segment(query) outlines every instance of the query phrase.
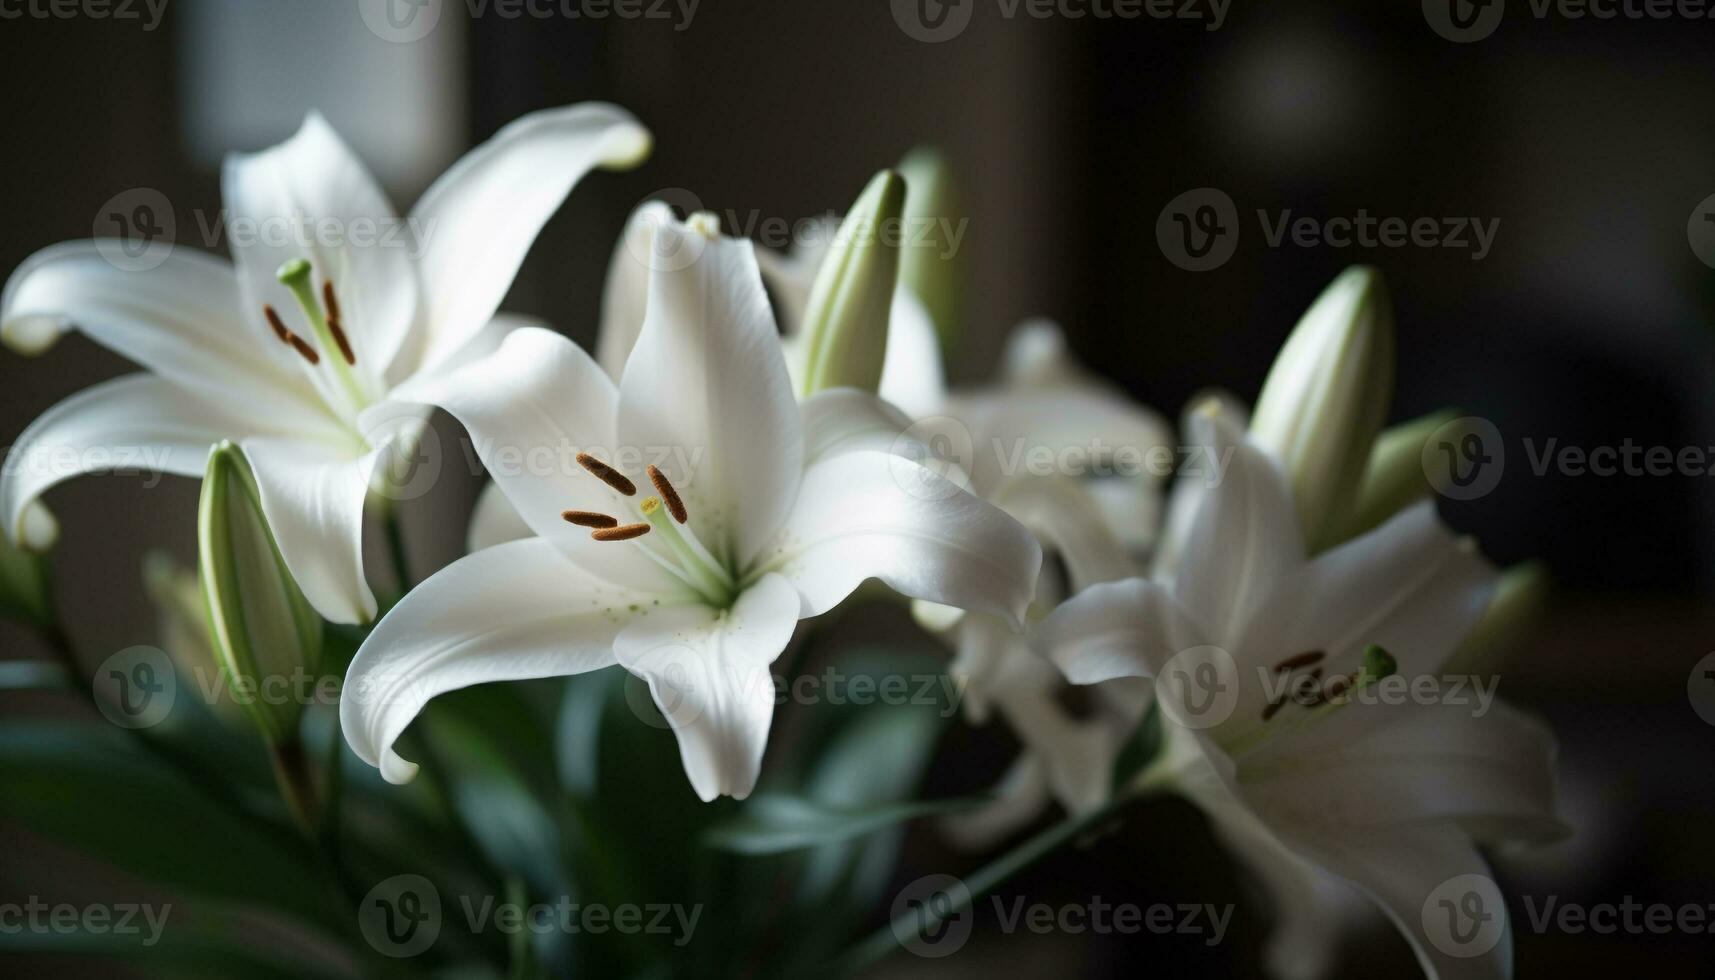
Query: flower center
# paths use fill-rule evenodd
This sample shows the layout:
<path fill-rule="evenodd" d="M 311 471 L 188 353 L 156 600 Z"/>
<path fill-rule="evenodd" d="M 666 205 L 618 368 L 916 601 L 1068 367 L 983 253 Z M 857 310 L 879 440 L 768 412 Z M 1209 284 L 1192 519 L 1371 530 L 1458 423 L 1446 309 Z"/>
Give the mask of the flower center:
<path fill-rule="evenodd" d="M 1323 680 L 1325 652 L 1313 651 L 1292 656 L 1275 665 L 1275 673 L 1292 677 L 1279 694 L 1265 706 L 1259 723 L 1250 726 L 1222 744 L 1228 754 L 1235 758 L 1267 742 L 1302 730 L 1350 704 L 1356 694 L 1397 672 L 1397 660 L 1380 646 L 1371 644 L 1364 650 L 1362 662 L 1356 672 Z M 1302 709 L 1285 715 L 1280 722 L 1275 721 L 1289 704 Z"/>
<path fill-rule="evenodd" d="M 312 270 L 310 263 L 302 258 L 285 262 L 277 272 L 277 279 L 294 294 L 316 342 L 314 346 L 289 328 L 272 305 L 263 305 L 264 316 L 277 338 L 296 352 L 312 370 L 312 378 L 336 406 L 343 407 L 350 418 L 371 404 L 372 399 L 364 383 L 354 370 L 356 363 L 355 353 L 343 326 L 340 308 L 332 281 L 324 279 L 319 304 L 311 284 Z"/>
<path fill-rule="evenodd" d="M 645 497 L 638 506 L 639 521 L 628 523 L 604 513 L 575 510 L 562 511 L 561 517 L 570 524 L 591 528 L 591 539 L 602 542 L 636 541 L 650 557 L 701 596 L 710 605 L 724 609 L 736 598 L 737 588 L 732 576 L 698 539 L 688 524 L 689 512 L 675 487 L 659 469 L 649 464 L 645 473 L 659 495 Z M 580 466 L 625 498 L 634 498 L 638 491 L 634 482 L 607 464 L 584 452 L 575 457 Z"/>

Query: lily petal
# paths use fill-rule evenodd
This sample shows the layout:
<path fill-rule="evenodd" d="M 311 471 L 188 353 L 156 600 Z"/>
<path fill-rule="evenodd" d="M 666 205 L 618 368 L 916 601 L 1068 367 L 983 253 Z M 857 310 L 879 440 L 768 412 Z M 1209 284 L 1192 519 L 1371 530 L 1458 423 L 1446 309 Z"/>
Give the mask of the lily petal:
<path fill-rule="evenodd" d="M 656 229 L 659 254 L 695 259 L 662 263 L 653 273 L 645 323 L 620 383 L 619 444 L 634 450 L 680 449 L 659 465 L 678 488 L 689 508 L 691 525 L 704 545 L 734 568 L 743 568 L 780 527 L 791 505 L 803 467 L 804 439 L 801 417 L 780 350 L 778 336 L 750 242 L 711 236 L 674 221 Z"/>
<path fill-rule="evenodd" d="M 506 126 L 487 142 L 468 153 L 431 186 L 411 213 L 411 223 L 424 243 L 420 266 L 427 329 L 417 363 L 430 368 L 487 322 L 502 301 L 537 235 L 582 178 L 595 168 L 628 169 L 649 155 L 651 136 L 629 113 L 613 105 L 592 102 L 532 113 Z"/>
<path fill-rule="evenodd" d="M 407 782 L 418 768 L 398 755 L 392 745 L 432 696 L 475 684 L 576 674 L 613 665 L 612 643 L 629 617 L 615 611 L 630 601 L 651 602 L 646 595 L 622 593 L 579 570 L 547 542 L 535 539 L 506 543 L 460 559 L 416 587 L 376 627 L 351 662 L 340 707 L 342 729 L 353 751 L 394 783 Z"/>
<path fill-rule="evenodd" d="M 1174 655 L 1205 643 L 1200 630 L 1162 586 L 1147 579 L 1135 578 L 1090 586 L 1058 607 L 1032 634 L 1033 646 L 1051 659 L 1073 684 L 1093 684 L 1125 677 L 1155 677 Z"/>
<path fill-rule="evenodd" d="M 1064 478 L 1022 478 L 1008 482 L 991 500 L 1028 528 L 1065 563 L 1071 580 L 1065 587 L 1074 593 L 1096 583 L 1116 580 L 1136 575 L 1139 571 L 1104 521 L 1101 509 L 1078 482 Z"/>
<path fill-rule="evenodd" d="M 334 282 L 347 334 L 360 370 L 378 377 L 406 340 L 417 313 L 418 296 L 412 236 L 401 234 L 399 216 L 367 168 L 320 114 L 311 112 L 293 138 L 260 153 L 230 156 L 223 169 L 223 188 L 232 249 L 244 286 L 243 305 L 234 309 L 260 323 L 262 303 L 274 306 L 290 323 L 301 317 L 292 294 L 275 277 L 281 266 L 292 259 L 308 259 L 318 280 Z M 281 345 L 275 344 L 279 358 L 291 356 Z"/>
<path fill-rule="evenodd" d="M 706 803 L 723 794 L 743 800 L 755 786 L 774 710 L 775 690 L 769 668 L 790 639 L 799 617 L 799 599 L 795 589 L 779 575 L 765 575 L 747 589 L 729 611 L 721 612 L 699 604 L 663 608 L 636 619 L 620 633 L 612 649 L 623 667 L 646 680 L 656 703 L 676 734 L 685 771 L 699 797 Z"/>
<path fill-rule="evenodd" d="M 847 452 L 862 450 L 905 453 L 927 452 L 926 448 L 906 434 L 912 422 L 897 408 L 873 394 L 854 388 L 834 388 L 819 392 L 803 403 L 806 465 Z"/>
<path fill-rule="evenodd" d="M 1555 840 L 1567 832 L 1555 812 L 1555 739 L 1544 725 L 1503 704 L 1488 704 L 1486 713 L 1476 717 L 1470 705 L 1441 704 L 1387 706 L 1395 718 L 1361 737 L 1332 743 L 1310 754 L 1295 753 L 1293 763 L 1271 765 L 1267 756 L 1241 762 L 1241 788 L 1246 801 L 1267 819 L 1320 835 L 1340 836 L 1347 831 L 1382 826 L 1445 824 L 1455 826 L 1480 841 Z"/>
<path fill-rule="evenodd" d="M 653 593 L 668 591 L 670 576 L 638 547 L 619 547 L 591 540 L 588 530 L 567 524 L 559 515 L 569 508 L 617 515 L 632 505 L 575 463 L 576 453 L 587 451 L 600 455 L 613 451 L 616 396 L 612 382 L 589 356 L 567 338 L 542 329 L 522 328 L 509 335 L 495 354 L 451 373 L 417 378 L 394 392 L 395 400 L 437 405 L 464 424 L 476 450 L 497 485 L 529 527 L 585 569 L 626 587 Z"/>
<path fill-rule="evenodd" d="M 906 289 L 900 288 L 894 292 L 891 306 L 886 350 L 879 390 L 880 395 L 912 417 L 920 418 L 934 414 L 947 398 L 946 379 L 939 338 L 933 319 L 920 301 Z"/>
<path fill-rule="evenodd" d="M 519 514 L 496 483 L 490 482 L 483 487 L 474 506 L 467 534 L 467 552 L 474 552 L 511 541 L 534 537 L 535 533 Z"/>
<path fill-rule="evenodd" d="M 42 352 L 67 330 L 79 329 L 96 342 L 188 390 L 228 406 L 228 412 L 265 417 L 311 418 L 321 412 L 329 432 L 337 425 L 300 372 L 275 357 L 283 348 L 266 330 L 259 307 L 250 326 L 243 321 L 237 277 L 229 263 L 187 248 L 175 248 L 161 266 L 145 271 L 121 271 L 100 254 L 96 242 L 69 242 L 47 248 L 26 259 L 8 279 L 0 305 L 0 333 L 7 345 L 30 355 Z"/>
<path fill-rule="evenodd" d="M 1368 644 L 1380 645 L 1396 659 L 1399 675 L 1408 680 L 1439 675 L 1448 657 L 1481 617 L 1497 583 L 1496 570 L 1440 524 L 1432 503 L 1425 501 L 1401 513 L 1377 530 L 1324 553 L 1284 581 L 1250 623 L 1234 652 L 1264 649 L 1289 652 L 1318 651 L 1327 655 L 1322 664 L 1329 675 L 1355 672 Z M 1346 738 L 1392 713 L 1392 705 L 1357 702 L 1313 730 L 1317 740 Z M 1267 697 L 1259 684 L 1241 684 L 1240 717 L 1252 717 Z"/>
<path fill-rule="evenodd" d="M 387 447 L 378 447 L 365 453 L 347 453 L 295 441 L 270 438 L 249 438 L 240 443 L 255 472 L 264 513 L 289 570 L 311 605 L 328 621 L 344 624 L 367 623 L 375 617 L 378 606 L 363 574 L 363 513 L 376 465 Z"/>
<path fill-rule="evenodd" d="M 1176 578 L 1176 592 L 1183 607 L 1206 630 L 1212 642 L 1234 654 L 1244 626 L 1281 583 L 1302 567 L 1306 551 L 1284 475 L 1269 455 L 1246 440 L 1212 402 L 1193 414 L 1194 437 L 1214 466 L 1225 466 L 1216 486 L 1203 495 L 1187 537 L 1184 557 Z"/>
<path fill-rule="evenodd" d="M 53 523 L 36 499 L 54 485 L 82 474 L 119 469 L 200 477 L 207 463 L 210 446 L 225 437 L 250 431 L 248 422 L 225 409 L 186 392 L 165 379 L 145 374 L 134 374 L 94 385 L 50 408 L 27 427 L 9 451 L 0 478 L 0 515 L 5 516 L 7 537 L 36 549 L 51 545 Z"/>
<path fill-rule="evenodd" d="M 631 215 L 610 261 L 602 296 L 602 317 L 596 348 L 598 361 L 616 383 L 622 377 L 625 365 L 643 327 L 655 244 L 654 238 L 657 227 L 673 220 L 672 210 L 664 201 L 652 200 L 638 207 Z"/>
<path fill-rule="evenodd" d="M 1424 927 L 1425 907 L 1441 885 L 1463 875 L 1492 876 L 1471 840 L 1456 829 L 1443 826 L 1423 827 L 1401 827 L 1346 833 L 1337 838 L 1293 839 L 1294 845 L 1307 851 L 1314 860 L 1356 885 L 1382 909 L 1409 941 L 1428 980 L 1510 980 L 1514 972 L 1511 923 L 1503 923 L 1503 931 L 1493 947 L 1480 955 L 1454 956 L 1432 942 Z M 1489 909 L 1489 914 L 1504 914 L 1504 910 Z"/>
<path fill-rule="evenodd" d="M 1034 537 L 1011 517 L 926 468 L 901 456 L 873 451 L 856 451 L 825 459 L 807 468 L 796 504 L 780 534 L 760 559 L 789 578 L 803 596 L 805 616 L 819 615 L 840 602 L 865 580 L 875 577 L 902 595 L 1000 616 L 1018 630 L 1033 596 L 1042 553 Z"/>

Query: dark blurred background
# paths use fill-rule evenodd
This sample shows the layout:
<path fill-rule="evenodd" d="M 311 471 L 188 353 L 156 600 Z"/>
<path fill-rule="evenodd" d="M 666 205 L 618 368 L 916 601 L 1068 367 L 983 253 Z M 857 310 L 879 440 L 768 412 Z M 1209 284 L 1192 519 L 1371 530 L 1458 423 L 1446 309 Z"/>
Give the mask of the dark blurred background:
<path fill-rule="evenodd" d="M 390 44 L 365 28 L 355 0 L 169 0 L 160 22 L 83 17 L 0 19 L 6 153 L 0 262 L 7 270 L 44 245 L 91 236 L 104 202 L 132 188 L 158 188 L 174 205 L 178 241 L 198 245 L 198 221 L 218 212 L 220 154 L 277 143 L 319 108 L 377 170 L 402 210 L 458 154 L 525 111 L 592 98 L 622 103 L 654 129 L 656 154 L 637 172 L 588 178 L 537 244 L 506 307 L 544 317 L 581 342 L 594 342 L 601 279 L 617 232 L 634 203 L 664 190 L 687 188 L 712 210 L 788 221 L 846 206 L 870 174 L 921 143 L 941 147 L 963 181 L 968 302 L 959 380 L 983 379 L 1013 323 L 1035 314 L 1059 320 L 1085 362 L 1170 415 L 1209 384 L 1253 400 L 1279 344 L 1315 294 L 1346 265 L 1369 262 L 1386 273 L 1398 311 L 1399 376 L 1394 421 L 1451 405 L 1492 421 L 1503 435 L 1508 469 L 1493 494 L 1442 508 L 1501 564 L 1543 558 L 1558 586 L 1549 617 L 1506 676 L 1500 693 L 1548 715 L 1561 736 L 1572 843 L 1500 867 L 1514 891 L 1584 902 L 1715 902 L 1715 852 L 1702 831 L 1715 816 L 1714 735 L 1688 704 L 1687 673 L 1715 644 L 1706 596 L 1715 577 L 1715 480 L 1702 474 L 1609 477 L 1532 472 L 1529 445 L 1715 447 L 1715 275 L 1687 241 L 1696 208 L 1715 191 L 1715 21 L 1538 18 L 1517 0 L 1491 38 L 1459 45 L 1437 36 L 1416 3 L 1234 2 L 1218 31 L 1203 21 L 1006 16 L 997 0 L 964 0 L 969 26 L 942 44 L 914 39 L 885 0 L 708 0 L 660 19 L 473 16 L 452 0 L 432 34 L 412 44 Z M 48 496 L 65 525 L 58 575 L 69 618 L 86 651 L 155 641 L 137 570 L 148 547 L 192 555 L 195 485 L 171 478 L 150 494 L 125 478 L 76 480 Z M 1022 879 L 1019 889 L 1043 901 L 1231 900 L 1243 890 L 1231 866 L 1189 865 L 1177 837 L 1205 833 L 1189 808 L 1161 804 L 1079 857 Z M 1252 976 L 1267 910 L 1243 904 L 1230 941 L 1212 952 L 1193 937 L 1075 940 L 980 934 L 963 955 L 933 968 L 955 975 L 1004 963 L 1029 975 L 1116 975 L 1154 966 Z M 1499 221 L 1493 248 L 1270 246 L 1255 214 L 1329 217 L 1373 215 Z M 1659 976 L 1708 975 L 1715 958 L 1711 937 L 1579 937 L 1517 931 L 1522 976 L 1632 970 L 1641 951 Z M 0 354 L 0 442 L 65 395 L 128 366 L 75 335 L 36 361 Z M 1182 191 L 1218 187 L 1236 202 L 1241 230 L 1234 256 L 1212 272 L 1182 271 L 1156 243 L 1157 216 Z M 472 486 L 451 486 L 407 515 L 423 572 L 458 554 Z M 1403 943 L 1379 924 L 1357 937 L 1349 977 L 1410 967 Z M 927 831 L 914 835 L 904 876 L 974 867 Z M 1007 736 L 987 729 L 961 736 L 1000 760 Z M 5 631 L 7 650 L 30 649 L 25 633 Z"/>

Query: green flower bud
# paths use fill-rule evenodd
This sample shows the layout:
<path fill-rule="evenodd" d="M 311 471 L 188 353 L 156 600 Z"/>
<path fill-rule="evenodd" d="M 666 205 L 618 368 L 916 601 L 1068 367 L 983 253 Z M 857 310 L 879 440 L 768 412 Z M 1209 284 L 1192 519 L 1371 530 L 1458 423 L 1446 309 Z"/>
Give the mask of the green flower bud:
<path fill-rule="evenodd" d="M 1442 669 L 1448 675 L 1492 675 L 1502 669 L 1506 658 L 1513 654 L 1525 637 L 1539 625 L 1546 608 L 1550 585 L 1546 567 L 1535 561 L 1514 566 L 1502 573 L 1495 592 L 1482 616 Z"/>
<path fill-rule="evenodd" d="M 1444 425 L 1458 416 L 1453 410 L 1442 410 L 1388 429 L 1375 441 L 1354 507 L 1348 508 L 1328 546 L 1338 544 L 1373 529 L 1404 509 L 1429 495 L 1433 490 L 1423 469 L 1422 451 L 1429 438 Z"/>
<path fill-rule="evenodd" d="M 213 651 L 234 693 L 272 744 L 294 737 L 302 705 L 290 697 L 267 697 L 263 685 L 270 682 L 277 692 L 283 683 L 291 685 L 298 671 L 313 674 L 320 666 L 323 624 L 288 571 L 263 514 L 258 486 L 251 468 L 240 449 L 223 441 L 212 450 L 203 484 L 199 514 L 199 571 Z"/>
<path fill-rule="evenodd" d="M 831 249 L 817 271 L 808 300 L 802 334 L 804 349 L 803 395 L 809 396 L 824 389 L 850 386 L 873 392 L 878 389 L 885 357 L 890 311 L 899 268 L 900 223 L 905 199 L 905 182 L 896 172 L 884 170 L 870 182 L 841 223 Z"/>
<path fill-rule="evenodd" d="M 45 626 L 52 622 L 50 581 L 47 562 L 41 555 L 16 547 L 6 535 L 0 535 L 0 614 L 37 626 Z"/>
<path fill-rule="evenodd" d="M 1392 397 L 1395 355 L 1394 328 L 1390 298 L 1376 270 L 1356 266 L 1341 274 L 1319 297 L 1297 325 L 1277 357 L 1261 393 L 1251 425 L 1251 435 L 1282 462 L 1292 486 L 1295 503 L 1307 543 L 1316 551 L 1332 542 L 1357 495 L 1370 453 L 1384 420 Z"/>
<path fill-rule="evenodd" d="M 900 256 L 899 283 L 917 298 L 931 315 L 944 350 L 951 350 L 963 322 L 964 280 L 965 260 L 961 242 L 968 223 L 962 216 L 959 190 L 944 157 L 933 148 L 919 147 L 907 154 L 898 167 L 907 184 L 904 212 L 907 239 Z"/>

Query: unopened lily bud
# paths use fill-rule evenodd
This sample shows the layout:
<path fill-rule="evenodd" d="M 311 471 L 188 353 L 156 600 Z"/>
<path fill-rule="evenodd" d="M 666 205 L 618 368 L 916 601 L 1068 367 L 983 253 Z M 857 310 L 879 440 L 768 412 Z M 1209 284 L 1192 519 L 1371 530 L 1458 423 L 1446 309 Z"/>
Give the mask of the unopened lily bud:
<path fill-rule="evenodd" d="M 298 674 L 313 675 L 320 665 L 323 624 L 288 571 L 262 509 L 259 490 L 252 470 L 240 448 L 223 441 L 212 450 L 203 483 L 199 516 L 199 571 L 214 654 L 234 693 L 271 743 L 293 737 L 302 706 L 296 697 L 267 696 L 268 688 L 293 690 Z"/>
<path fill-rule="evenodd" d="M 1429 438 L 1444 425 L 1458 416 L 1453 410 L 1442 410 L 1387 429 L 1378 438 L 1373 446 L 1354 506 L 1350 507 L 1339 521 L 1338 530 L 1326 544 L 1331 546 L 1351 539 L 1380 525 L 1401 511 L 1432 493 L 1433 489 L 1423 469 L 1422 451 Z"/>
<path fill-rule="evenodd" d="M 890 313 L 899 269 L 900 222 L 905 198 L 905 182 L 896 172 L 884 170 L 869 183 L 839 227 L 832 247 L 818 270 L 810 292 L 802 334 L 804 349 L 803 395 L 835 387 L 854 387 L 873 392 L 878 389 L 885 357 Z"/>
<path fill-rule="evenodd" d="M 1342 273 L 1319 297 L 1297 325 L 1276 359 L 1258 401 L 1251 428 L 1252 438 L 1278 457 L 1288 475 L 1305 540 L 1315 549 L 1329 544 L 1357 495 L 1370 453 L 1391 401 L 1395 358 L 1394 326 L 1390 298 L 1376 270 L 1356 266 Z"/>
<path fill-rule="evenodd" d="M 5 535 L 0 535 L 0 614 L 39 626 L 51 623 L 50 592 L 47 563 L 41 556 L 18 547 Z"/>
<path fill-rule="evenodd" d="M 1498 672 L 1523 640 L 1541 622 L 1549 594 L 1549 578 L 1545 566 L 1533 561 L 1514 566 L 1502 573 L 1495 591 L 1482 616 L 1443 668 L 1444 674 L 1488 676 Z"/>
<path fill-rule="evenodd" d="M 944 349 L 951 349 L 962 323 L 964 275 L 963 236 L 968 224 L 962 216 L 959 190 L 944 157 L 932 148 L 920 147 L 908 153 L 897 167 L 907 185 L 904 212 L 905 241 L 900 257 L 899 284 L 915 296 L 929 312 Z"/>

